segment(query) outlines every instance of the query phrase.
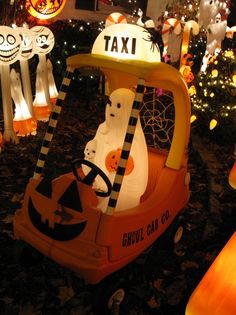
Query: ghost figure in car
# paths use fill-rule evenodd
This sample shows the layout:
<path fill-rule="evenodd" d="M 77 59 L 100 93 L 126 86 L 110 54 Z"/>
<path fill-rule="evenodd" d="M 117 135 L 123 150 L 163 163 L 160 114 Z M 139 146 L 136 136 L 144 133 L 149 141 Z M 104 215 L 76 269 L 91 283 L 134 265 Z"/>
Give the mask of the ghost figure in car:
<path fill-rule="evenodd" d="M 135 94 L 130 89 L 120 88 L 113 91 L 110 96 L 109 101 L 106 106 L 105 120 L 98 128 L 94 138 L 97 141 L 96 154 L 94 158 L 94 162 L 108 177 L 112 184 L 113 184 L 121 153 L 129 121 Z M 127 161 L 126 169 L 116 207 L 115 211 L 121 211 L 136 206 L 140 203 L 140 198 L 145 191 L 147 185 L 148 173 L 148 156 L 147 147 L 144 134 L 141 125 L 140 118 L 138 117 L 137 125 L 134 131 L 134 135 L 129 157 Z M 99 198 L 99 206 L 103 212 L 105 211 L 107 206 L 109 197 L 105 198 Z M 96 181 L 96 187 L 104 191 L 104 183 L 98 179 Z"/>

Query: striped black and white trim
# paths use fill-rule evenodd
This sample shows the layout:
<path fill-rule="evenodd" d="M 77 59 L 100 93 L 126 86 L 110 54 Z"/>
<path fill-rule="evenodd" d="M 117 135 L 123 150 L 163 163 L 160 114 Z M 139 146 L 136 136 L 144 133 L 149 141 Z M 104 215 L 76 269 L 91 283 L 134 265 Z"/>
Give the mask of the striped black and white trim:
<path fill-rule="evenodd" d="M 67 94 L 68 87 L 69 87 L 74 70 L 74 68 L 68 67 L 67 68 L 60 89 L 56 102 L 55 106 L 53 107 L 53 111 L 51 112 L 50 119 L 48 125 L 47 130 L 42 143 L 40 152 L 34 173 L 33 178 L 36 179 L 40 178 L 41 174 L 42 174 L 47 155 L 49 151 L 49 147 L 53 137 L 53 134 L 57 124 L 59 114 L 60 114 L 65 98 Z"/>
<path fill-rule="evenodd" d="M 138 119 L 139 109 L 143 100 L 144 84 L 144 79 L 139 79 L 136 89 L 136 92 L 130 116 L 123 146 L 121 156 L 119 163 L 111 193 L 106 211 L 107 214 L 112 214 L 116 206 L 124 175 L 132 143 Z"/>

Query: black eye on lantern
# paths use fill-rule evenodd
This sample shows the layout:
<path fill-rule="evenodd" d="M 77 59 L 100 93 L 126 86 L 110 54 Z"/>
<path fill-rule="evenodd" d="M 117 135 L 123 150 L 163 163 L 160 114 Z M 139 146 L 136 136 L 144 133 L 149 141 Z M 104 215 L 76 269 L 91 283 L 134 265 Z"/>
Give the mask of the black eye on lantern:
<path fill-rule="evenodd" d="M 8 35 L 7 38 L 7 42 L 11 45 L 13 45 L 16 41 L 15 37 L 12 35 Z"/>
<path fill-rule="evenodd" d="M 4 40 L 4 36 L 0 34 L 0 44 L 3 44 Z"/>
<path fill-rule="evenodd" d="M 121 106 L 121 104 L 119 103 L 117 103 L 117 108 L 120 108 Z"/>

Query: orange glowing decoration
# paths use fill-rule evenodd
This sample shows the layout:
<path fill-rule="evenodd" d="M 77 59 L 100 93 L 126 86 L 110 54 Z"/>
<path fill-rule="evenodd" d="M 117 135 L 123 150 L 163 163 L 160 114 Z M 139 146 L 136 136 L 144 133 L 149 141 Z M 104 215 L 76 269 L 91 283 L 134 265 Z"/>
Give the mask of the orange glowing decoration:
<path fill-rule="evenodd" d="M 4 141 L 4 139 L 2 134 L 0 131 L 0 154 L 1 152 L 3 147 Z"/>
<path fill-rule="evenodd" d="M 185 315 L 234 315 L 236 314 L 236 241 L 236 232 L 235 232 L 214 261 L 192 294 L 186 308 L 186 311 Z"/>
<path fill-rule="evenodd" d="M 236 189 L 236 161 L 235 161 L 233 166 L 229 174 L 229 180 L 228 178 L 229 183 L 232 188 Z"/>
<path fill-rule="evenodd" d="M 23 137 L 31 134 L 34 135 L 36 134 L 36 130 L 37 126 L 36 120 L 32 117 L 25 99 L 23 95 L 20 74 L 16 72 L 14 68 L 12 68 L 11 71 L 10 75 L 11 83 L 11 95 L 13 100 L 15 104 L 15 113 L 13 121 L 13 124 L 14 130 L 18 136 L 22 136 Z"/>
<path fill-rule="evenodd" d="M 106 167 L 109 172 L 113 172 L 117 171 L 118 166 L 121 155 L 122 150 L 120 149 L 116 149 L 118 150 L 113 150 L 109 152 L 105 160 L 105 163 Z M 125 171 L 125 175 L 129 175 L 132 171 L 134 167 L 134 162 L 132 156 L 130 155 L 128 159 Z"/>
<path fill-rule="evenodd" d="M 59 14 L 65 6 L 66 0 L 53 0 L 55 1 L 47 0 L 27 0 L 26 3 L 26 8 L 31 15 L 39 19 L 43 19 L 43 20 L 52 18 Z"/>

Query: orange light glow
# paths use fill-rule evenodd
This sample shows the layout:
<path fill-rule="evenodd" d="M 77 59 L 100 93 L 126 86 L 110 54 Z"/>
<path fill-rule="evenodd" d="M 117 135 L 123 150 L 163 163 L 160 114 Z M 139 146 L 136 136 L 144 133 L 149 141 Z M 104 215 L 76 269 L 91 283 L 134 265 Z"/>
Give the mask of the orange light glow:
<path fill-rule="evenodd" d="M 44 121 L 48 121 L 51 111 L 49 106 L 47 105 L 43 106 L 33 106 L 35 116 L 37 120 Z"/>
<path fill-rule="evenodd" d="M 2 134 L 0 131 L 0 153 L 1 151 L 1 147 L 3 147 L 4 139 Z"/>
<path fill-rule="evenodd" d="M 18 136 L 19 136 L 23 137 L 31 134 L 32 135 L 36 135 L 37 125 L 37 120 L 31 117 L 27 119 L 18 121 L 17 120 L 13 120 L 13 126 L 14 130 Z"/>
<path fill-rule="evenodd" d="M 54 17 L 60 13 L 64 7 L 66 0 L 59 1 L 41 0 L 27 0 L 26 3 L 26 8 L 31 15 L 39 19 L 50 19 Z"/>
<path fill-rule="evenodd" d="M 236 240 L 236 231 L 219 254 L 191 296 L 186 308 L 186 315 L 204 315 L 202 314 L 211 315 L 235 315 L 236 313 Z"/>
<path fill-rule="evenodd" d="M 228 181 L 229 181 L 230 186 L 235 189 L 236 189 L 236 161 L 235 161 L 233 166 L 230 172 Z"/>

